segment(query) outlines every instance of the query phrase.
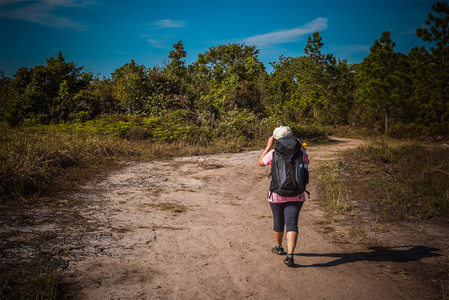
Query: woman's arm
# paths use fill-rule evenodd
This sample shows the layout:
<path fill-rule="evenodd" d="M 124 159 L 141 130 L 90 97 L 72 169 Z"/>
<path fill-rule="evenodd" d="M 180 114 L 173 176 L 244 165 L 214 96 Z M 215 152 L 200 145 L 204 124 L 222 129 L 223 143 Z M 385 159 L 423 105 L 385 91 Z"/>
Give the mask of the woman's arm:
<path fill-rule="evenodd" d="M 259 166 L 265 166 L 264 162 L 263 161 L 263 157 L 270 151 L 272 147 L 275 143 L 276 140 L 275 140 L 273 136 L 271 136 L 268 140 L 267 145 L 264 151 L 260 157 L 258 163 Z"/>

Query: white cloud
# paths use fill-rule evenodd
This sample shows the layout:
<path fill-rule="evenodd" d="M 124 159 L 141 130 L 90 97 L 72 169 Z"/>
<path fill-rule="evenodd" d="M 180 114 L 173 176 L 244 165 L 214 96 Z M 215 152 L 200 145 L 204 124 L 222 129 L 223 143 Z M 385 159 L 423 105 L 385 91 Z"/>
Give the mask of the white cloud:
<path fill-rule="evenodd" d="M 0 2 L 0 6 L 4 6 L 12 4 L 14 4 L 27 1 L 28 0 L 3 0 Z"/>
<path fill-rule="evenodd" d="M 165 42 L 165 40 L 159 40 L 151 38 L 150 38 L 146 40 L 148 41 L 147 42 L 151 45 L 156 48 L 164 48 L 166 47 Z"/>
<path fill-rule="evenodd" d="M 174 39 L 175 36 L 171 35 L 162 35 L 164 36 L 150 35 L 142 34 L 141 36 L 145 38 L 146 40 L 152 47 L 157 48 L 168 48 L 172 46 L 170 43 L 170 41 Z"/>
<path fill-rule="evenodd" d="M 42 2 L 52 6 L 72 7 L 80 7 L 95 3 L 94 1 L 86 0 L 39 0 Z"/>
<path fill-rule="evenodd" d="M 328 27 L 326 18 L 318 18 L 303 26 L 298 27 L 291 29 L 286 30 L 282 30 L 264 34 L 257 35 L 243 39 L 243 43 L 251 45 L 264 46 L 274 44 L 279 44 L 292 42 L 297 41 L 299 37 L 312 33 L 316 31 L 320 31 L 324 30 Z"/>
<path fill-rule="evenodd" d="M 50 0 L 28 1 L 15 0 L 15 1 L 7 0 L 2 3 L 1 17 L 4 18 L 16 19 L 39 24 L 46 26 L 57 28 L 67 28 L 82 31 L 87 29 L 87 26 L 70 18 L 59 16 L 55 10 L 59 7 L 80 7 L 95 3 L 92 1 L 66 0 Z M 15 3 L 14 7 L 11 7 Z"/>
<path fill-rule="evenodd" d="M 163 28 L 178 28 L 185 27 L 186 25 L 184 21 L 179 21 L 167 19 L 163 19 L 165 20 L 158 20 L 152 23 L 152 25 L 155 25 L 156 27 Z"/>

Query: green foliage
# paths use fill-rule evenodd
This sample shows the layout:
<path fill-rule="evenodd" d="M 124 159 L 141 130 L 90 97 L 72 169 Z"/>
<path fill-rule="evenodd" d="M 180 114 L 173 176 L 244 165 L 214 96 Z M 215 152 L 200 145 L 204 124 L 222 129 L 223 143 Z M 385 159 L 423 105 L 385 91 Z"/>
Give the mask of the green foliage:
<path fill-rule="evenodd" d="M 401 99 L 403 91 L 400 87 L 402 87 L 401 82 L 401 56 L 394 52 L 395 43 L 390 39 L 390 32 L 383 32 L 381 39 L 375 41 L 374 45 L 370 49 L 370 53 L 359 66 L 357 74 L 357 80 L 360 88 L 357 94 L 358 99 L 370 113 L 373 121 L 378 124 L 384 120 L 384 131 L 387 132 L 392 118 L 395 114 L 398 107 L 398 103 Z"/>
<path fill-rule="evenodd" d="M 27 118 L 34 118 L 42 123 L 56 122 L 69 120 L 71 115 L 82 110 L 88 108 L 80 108 L 77 102 L 81 96 L 80 92 L 88 88 L 91 83 L 92 77 L 90 73 L 82 73 L 82 67 L 78 68 L 73 62 L 66 62 L 60 51 L 56 56 L 48 58 L 45 66 L 41 65 L 31 69 L 25 68 L 19 69 L 9 83 L 9 88 L 3 94 L 2 99 L 6 108 L 5 118 L 7 122 L 13 125 Z"/>
<path fill-rule="evenodd" d="M 420 88 L 416 91 L 422 96 L 420 103 L 420 120 L 434 134 L 442 133 L 447 134 L 449 129 L 449 84 L 449 49 L 448 45 L 449 41 L 449 7 L 448 3 L 439 1 L 431 7 L 435 11 L 436 16 L 431 13 L 428 14 L 428 20 L 424 23 L 430 28 L 418 28 L 416 32 L 418 37 L 433 44 L 434 47 L 430 47 L 431 54 L 425 62 L 424 71 L 420 73 L 425 75 L 423 82 L 416 82 L 414 86 Z"/>
<path fill-rule="evenodd" d="M 213 81 L 214 84 L 219 84 L 229 76 L 236 75 L 243 81 L 257 81 L 258 77 L 265 69 L 262 63 L 259 61 L 258 56 L 259 50 L 254 46 L 249 46 L 242 44 L 229 44 L 227 45 L 220 45 L 216 47 L 212 47 L 203 54 L 198 54 L 198 60 L 193 65 L 193 67 L 199 76 L 207 78 Z"/>
<path fill-rule="evenodd" d="M 236 139 L 242 142 L 242 146 L 252 146 L 257 145 L 261 137 L 263 137 L 259 123 L 260 123 L 259 119 L 251 112 L 246 109 L 239 109 L 235 110 L 229 111 L 221 117 L 220 121 L 217 126 L 217 132 L 220 142 L 224 143 L 228 143 L 231 139 Z"/>
<path fill-rule="evenodd" d="M 326 70 L 329 82 L 326 92 L 327 94 L 325 104 L 323 108 L 325 111 L 325 123 L 330 124 L 347 125 L 353 123 L 354 118 L 355 96 L 356 86 L 354 68 L 345 61 L 337 61 L 333 57 L 328 60 L 329 65 Z"/>
<path fill-rule="evenodd" d="M 8 108 L 8 97 L 10 85 L 10 78 L 4 76 L 4 72 L 0 69 L 0 116 L 4 115 L 6 111 Z"/>
<path fill-rule="evenodd" d="M 425 41 L 432 42 L 436 42 L 436 47 L 431 49 L 434 58 L 438 65 L 442 65 L 445 66 L 449 65 L 449 48 L 447 47 L 449 42 L 448 38 L 449 30 L 449 6 L 447 2 L 439 1 L 432 5 L 432 9 L 437 13 L 437 17 L 431 13 L 428 14 L 428 20 L 425 21 L 425 24 L 431 28 L 417 28 L 416 32 L 417 36 L 421 38 Z"/>
<path fill-rule="evenodd" d="M 0 112 L 3 123 L 13 127 L 24 123 L 53 124 L 64 122 L 86 122 L 98 119 L 101 115 L 122 114 L 159 118 L 158 125 L 154 129 L 144 125 L 116 124 L 114 129 L 101 126 L 102 130 L 131 140 L 158 139 L 165 142 L 183 139 L 192 136 L 194 130 L 208 134 L 229 123 L 229 118 L 238 118 L 248 113 L 260 123 L 267 119 L 274 118 L 285 124 L 368 127 L 374 132 L 381 132 L 398 137 L 447 137 L 449 133 L 449 97 L 448 38 L 448 6 L 446 2 L 437 2 L 432 8 L 436 15 L 429 14 L 426 23 L 427 28 L 418 28 L 417 35 L 431 44 L 430 51 L 423 47 L 412 49 L 408 55 L 394 52 L 395 44 L 391 39 L 389 32 L 384 32 L 379 40 L 374 41 L 369 54 L 360 64 L 352 65 L 329 54 L 322 53 L 324 38 L 317 31 L 308 37 L 303 56 L 295 57 L 279 57 L 279 62 L 272 62 L 273 72 L 268 74 L 258 56 L 259 52 L 256 45 L 228 44 L 210 47 L 207 51 L 198 55 L 198 60 L 187 66 L 185 60 L 187 55 L 182 40 L 173 45 L 173 50 L 168 53 L 169 62 L 162 68 L 148 68 L 132 60 L 114 71 L 110 79 L 93 78 L 92 74 L 84 72 L 72 62 L 67 62 L 61 53 L 47 59 L 46 65 L 19 69 L 10 80 L 0 73 Z M 189 112 L 189 122 L 178 127 L 169 124 L 173 113 L 181 110 Z M 254 130 L 245 130 L 244 135 L 246 140 L 253 135 Z M 246 123 L 251 127 L 252 120 Z"/>
<path fill-rule="evenodd" d="M 144 65 L 137 65 L 133 59 L 130 64 L 128 63 L 121 67 L 115 70 L 112 74 L 113 92 L 115 97 L 118 99 L 121 109 L 128 114 L 141 113 L 143 110 L 144 103 L 147 93 L 145 86 L 148 76 L 148 72 Z"/>
<path fill-rule="evenodd" d="M 190 67 L 193 82 L 207 82 L 209 87 L 204 91 L 205 95 L 199 99 L 199 110 L 212 108 L 212 113 L 216 115 L 218 110 L 248 109 L 256 113 L 261 113 L 263 110 L 262 102 L 264 91 L 261 85 L 265 72 L 265 68 L 258 58 L 259 50 L 254 46 L 249 46 L 237 44 L 229 44 L 209 48 L 209 51 L 198 55 L 198 60 Z"/>
<path fill-rule="evenodd" d="M 176 77 L 183 77 L 186 75 L 187 71 L 184 60 L 186 56 L 186 51 L 185 53 L 183 42 L 181 41 L 177 41 L 179 42 L 173 45 L 174 50 L 170 51 L 169 54 L 169 59 L 171 59 L 170 64 L 167 66 L 166 71 L 169 75 Z"/>
<path fill-rule="evenodd" d="M 316 126 L 310 125 L 312 126 L 302 126 L 295 124 L 293 124 L 289 127 L 291 127 L 293 135 L 301 140 L 301 141 L 306 142 L 309 144 L 326 142 L 328 141 L 328 137 L 326 132 L 322 129 Z"/>
<path fill-rule="evenodd" d="M 303 123 L 330 124 L 336 123 L 341 124 L 346 124 L 348 120 L 348 115 L 354 101 L 353 94 L 355 86 L 352 69 L 346 62 L 338 61 L 331 55 L 321 54 L 322 38 L 317 31 L 309 38 L 304 51 L 306 55 L 301 57 L 280 57 L 278 62 L 271 63 L 274 69 L 270 76 L 269 89 L 271 96 L 269 103 L 276 113 L 283 115 L 286 122 Z"/>

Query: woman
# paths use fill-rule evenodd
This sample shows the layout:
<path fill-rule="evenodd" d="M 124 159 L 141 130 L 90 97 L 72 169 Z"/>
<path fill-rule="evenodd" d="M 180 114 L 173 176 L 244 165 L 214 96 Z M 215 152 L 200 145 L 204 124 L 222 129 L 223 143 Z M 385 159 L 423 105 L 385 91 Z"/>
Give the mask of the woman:
<path fill-rule="evenodd" d="M 285 254 L 282 244 L 284 233 L 284 227 L 286 227 L 287 245 L 287 254 L 284 263 L 290 267 L 294 266 L 293 254 L 296 246 L 298 234 L 298 216 L 305 200 L 305 196 L 304 193 L 294 197 L 289 197 L 281 196 L 273 192 L 269 192 L 269 201 L 273 216 L 274 226 L 274 234 L 276 246 L 272 248 L 272 252 L 281 255 L 285 255 Z M 291 129 L 286 126 L 282 126 L 275 129 L 273 135 L 269 139 L 266 147 L 259 159 L 258 165 L 262 166 L 266 166 L 271 164 L 274 149 L 271 149 L 280 138 L 292 135 Z M 304 148 L 303 150 L 303 160 L 309 163 L 308 156 Z"/>

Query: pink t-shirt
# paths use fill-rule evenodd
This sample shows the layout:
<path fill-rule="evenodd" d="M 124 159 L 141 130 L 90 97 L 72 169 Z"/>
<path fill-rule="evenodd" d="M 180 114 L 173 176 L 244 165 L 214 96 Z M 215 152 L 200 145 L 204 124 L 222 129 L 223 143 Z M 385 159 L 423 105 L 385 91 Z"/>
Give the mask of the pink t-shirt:
<path fill-rule="evenodd" d="M 304 202 L 305 200 L 305 194 L 303 193 L 297 196 L 293 197 L 289 197 L 281 196 L 273 192 L 271 192 L 270 191 L 268 200 L 269 202 L 278 203 L 284 202 L 299 201 Z M 263 158 L 263 162 L 266 166 L 271 164 L 273 156 L 274 149 L 268 152 Z M 303 152 L 303 157 L 305 162 L 309 163 L 308 156 L 306 150 L 302 150 Z"/>

